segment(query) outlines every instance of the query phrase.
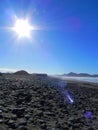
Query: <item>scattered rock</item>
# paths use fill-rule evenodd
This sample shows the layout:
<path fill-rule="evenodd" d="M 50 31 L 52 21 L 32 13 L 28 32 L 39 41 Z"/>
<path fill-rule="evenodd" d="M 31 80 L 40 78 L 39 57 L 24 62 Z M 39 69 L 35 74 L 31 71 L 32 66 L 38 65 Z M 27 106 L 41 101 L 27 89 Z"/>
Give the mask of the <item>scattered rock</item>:
<path fill-rule="evenodd" d="M 6 78 L 0 79 L 0 130 L 26 130 L 37 129 L 37 128 L 41 130 L 81 130 L 79 129 L 88 130 L 94 130 L 98 129 L 98 106 L 97 106 L 95 101 L 90 99 L 92 98 L 92 97 L 97 99 L 98 97 L 98 91 L 97 89 L 89 88 L 89 89 L 78 84 L 68 84 L 68 88 L 70 92 L 74 95 L 75 102 L 74 104 L 70 104 L 66 99 L 66 92 L 64 96 L 61 90 L 62 91 L 59 87 L 52 84 L 50 79 L 46 79 L 48 78 L 48 76 L 44 78 L 45 77 L 37 76 L 31 77 L 31 79 L 27 77 L 25 71 L 20 71 L 22 72 L 18 72 L 18 77 L 20 73 L 21 76 L 22 74 L 22 80 L 21 78 L 13 78 L 13 76 L 17 75 L 17 73 L 14 75 L 10 78 Z M 23 75 L 25 73 L 24 79 L 22 73 Z M 92 112 L 90 117 L 90 112 Z M 86 114 L 88 116 L 85 116 L 85 112 Z"/>

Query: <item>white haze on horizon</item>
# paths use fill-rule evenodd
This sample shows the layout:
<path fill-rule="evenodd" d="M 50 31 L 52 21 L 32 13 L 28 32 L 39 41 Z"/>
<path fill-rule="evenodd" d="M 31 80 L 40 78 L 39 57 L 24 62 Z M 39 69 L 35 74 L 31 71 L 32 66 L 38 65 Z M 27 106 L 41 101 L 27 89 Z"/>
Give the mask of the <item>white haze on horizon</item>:
<path fill-rule="evenodd" d="M 5 73 L 12 73 L 18 71 L 16 69 L 6 68 L 0 68 L 0 72 Z"/>
<path fill-rule="evenodd" d="M 74 77 L 62 76 L 55 76 L 58 77 L 61 79 L 66 80 L 64 81 L 68 80 L 81 81 L 90 82 L 94 83 L 98 83 L 98 77 Z"/>

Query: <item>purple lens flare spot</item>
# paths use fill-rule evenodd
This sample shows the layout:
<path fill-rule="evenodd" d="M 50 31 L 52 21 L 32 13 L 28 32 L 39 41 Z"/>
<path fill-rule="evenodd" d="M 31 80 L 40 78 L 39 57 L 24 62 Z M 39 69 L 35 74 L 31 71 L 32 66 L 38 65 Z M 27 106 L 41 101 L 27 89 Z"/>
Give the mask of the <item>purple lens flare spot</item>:
<path fill-rule="evenodd" d="M 92 116 L 92 112 L 90 111 L 86 111 L 85 116 L 85 118 L 90 119 Z"/>

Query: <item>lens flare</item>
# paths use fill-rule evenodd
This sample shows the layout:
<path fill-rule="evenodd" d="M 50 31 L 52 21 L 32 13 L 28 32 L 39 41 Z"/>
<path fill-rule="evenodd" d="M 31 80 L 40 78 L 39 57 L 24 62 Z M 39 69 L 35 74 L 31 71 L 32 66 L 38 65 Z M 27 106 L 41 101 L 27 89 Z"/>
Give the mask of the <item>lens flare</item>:
<path fill-rule="evenodd" d="M 86 111 L 85 116 L 85 118 L 90 119 L 92 116 L 92 112 L 90 111 Z"/>
<path fill-rule="evenodd" d="M 74 101 L 69 94 L 66 94 L 66 96 L 69 102 L 72 104 L 74 103 Z"/>
<path fill-rule="evenodd" d="M 62 80 L 58 82 L 58 86 L 62 87 L 60 88 L 65 88 L 67 84 L 64 80 Z"/>
<path fill-rule="evenodd" d="M 65 98 L 63 99 L 66 99 L 68 103 L 73 104 L 74 102 L 74 101 L 73 97 L 67 89 L 67 84 L 64 80 L 60 80 L 58 83 L 58 85 L 63 97 Z"/>

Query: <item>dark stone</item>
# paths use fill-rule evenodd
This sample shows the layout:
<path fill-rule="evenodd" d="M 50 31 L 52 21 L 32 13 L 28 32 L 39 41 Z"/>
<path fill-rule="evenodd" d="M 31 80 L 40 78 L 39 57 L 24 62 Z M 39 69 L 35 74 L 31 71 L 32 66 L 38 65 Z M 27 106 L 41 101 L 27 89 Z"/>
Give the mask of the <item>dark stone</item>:
<path fill-rule="evenodd" d="M 0 126 L 0 130 L 9 130 L 4 126 Z"/>
<path fill-rule="evenodd" d="M 17 120 L 17 116 L 15 114 L 11 116 L 12 121 L 13 120 Z"/>
<path fill-rule="evenodd" d="M 94 130 L 94 128 L 88 128 L 88 130 Z"/>
<path fill-rule="evenodd" d="M 3 122 L 2 118 L 1 120 L 0 118 L 0 124 L 4 123 Z"/>
<path fill-rule="evenodd" d="M 25 126 L 20 126 L 16 129 L 19 130 L 27 130 L 29 129 Z"/>
<path fill-rule="evenodd" d="M 0 71 L 0 76 L 3 76 L 1 72 Z"/>
<path fill-rule="evenodd" d="M 32 116 L 28 115 L 23 116 L 28 120 L 28 119 Z"/>
<path fill-rule="evenodd" d="M 16 116 L 20 118 L 21 117 L 23 117 L 25 110 L 25 108 L 14 108 L 12 111 L 13 114 L 18 115 Z"/>
<path fill-rule="evenodd" d="M 24 101 L 24 99 L 20 98 L 16 100 L 17 105 L 19 105 L 23 103 Z"/>
<path fill-rule="evenodd" d="M 10 119 L 8 122 L 8 125 L 15 123 L 15 121 Z"/>
<path fill-rule="evenodd" d="M 0 118 L 3 118 L 3 116 L 4 115 L 0 114 Z"/>
<path fill-rule="evenodd" d="M 17 114 L 18 110 L 18 108 L 14 108 L 12 111 L 13 114 Z"/>
<path fill-rule="evenodd" d="M 17 125 L 17 127 L 20 126 L 24 125 L 23 126 L 27 125 L 27 124 L 26 120 L 22 119 L 21 119 Z"/>
<path fill-rule="evenodd" d="M 25 102 L 30 102 L 32 98 L 32 95 L 31 94 L 27 94 L 25 98 Z"/>
<path fill-rule="evenodd" d="M 45 130 L 47 129 L 47 126 L 44 122 L 42 125 L 41 123 L 41 128 Z"/>
<path fill-rule="evenodd" d="M 15 129 L 16 127 L 15 121 L 13 120 L 9 120 L 7 123 L 7 125 L 11 128 Z"/>

